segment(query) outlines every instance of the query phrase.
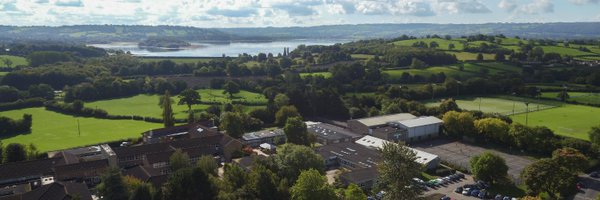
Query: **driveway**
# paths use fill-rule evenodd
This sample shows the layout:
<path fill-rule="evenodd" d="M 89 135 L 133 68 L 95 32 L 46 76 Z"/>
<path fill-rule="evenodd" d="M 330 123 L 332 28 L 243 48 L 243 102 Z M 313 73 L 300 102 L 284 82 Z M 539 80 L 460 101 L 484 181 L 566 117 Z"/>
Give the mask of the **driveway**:
<path fill-rule="evenodd" d="M 596 178 L 589 177 L 588 175 L 582 175 L 584 176 L 580 176 L 580 180 L 586 187 L 584 188 L 573 197 L 569 199 L 576 200 L 596 200 L 596 198 L 600 193 L 600 179 Z"/>
<path fill-rule="evenodd" d="M 411 147 L 430 153 L 438 155 L 443 160 L 454 165 L 470 170 L 469 162 L 472 157 L 480 154 L 486 151 L 489 151 L 504 158 L 509 168 L 508 175 L 516 182 L 518 182 L 521 172 L 526 166 L 530 165 L 533 161 L 526 157 L 506 153 L 491 149 L 489 149 L 457 141 L 441 139 L 428 141 L 410 145 Z"/>

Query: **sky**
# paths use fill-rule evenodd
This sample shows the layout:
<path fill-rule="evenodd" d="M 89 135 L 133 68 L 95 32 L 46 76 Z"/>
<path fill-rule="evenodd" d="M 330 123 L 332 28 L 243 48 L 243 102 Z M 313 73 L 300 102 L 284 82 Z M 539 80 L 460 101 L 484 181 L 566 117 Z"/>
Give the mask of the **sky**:
<path fill-rule="evenodd" d="M 239 27 L 265 27 L 308 26 L 342 24 L 388 23 L 440 23 L 469 24 L 505 22 L 519 23 L 524 22 L 600 22 L 600 0 L 0 0 L 0 25 L 30 26 L 37 25 L 47 25 L 51 26 L 91 24 L 148 25 L 175 25 L 214 28 Z"/>

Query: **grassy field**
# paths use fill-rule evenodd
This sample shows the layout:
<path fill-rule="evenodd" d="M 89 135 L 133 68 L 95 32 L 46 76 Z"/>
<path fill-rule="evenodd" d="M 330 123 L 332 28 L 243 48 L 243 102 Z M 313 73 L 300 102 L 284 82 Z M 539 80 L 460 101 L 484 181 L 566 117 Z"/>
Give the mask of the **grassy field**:
<path fill-rule="evenodd" d="M 403 46 L 411 46 L 415 43 L 421 41 L 425 42 L 429 47 L 429 44 L 433 41 L 437 42 L 440 46 L 435 49 L 445 50 L 449 50 L 448 49 L 449 44 L 454 44 L 455 46 L 454 50 L 461 50 L 463 49 L 463 45 L 458 41 L 452 40 L 448 40 L 436 38 L 426 38 L 422 39 L 415 39 L 409 40 L 397 41 L 393 43 L 394 45 Z"/>
<path fill-rule="evenodd" d="M 365 60 L 375 57 L 374 55 L 364 54 L 351 54 L 352 59 L 360 59 Z"/>
<path fill-rule="evenodd" d="M 457 59 L 463 61 L 477 60 L 477 53 L 465 52 L 460 52 L 448 51 L 447 53 L 451 54 L 456 55 Z M 484 54 L 486 53 L 482 54 L 484 58 L 484 60 L 494 60 L 494 54 Z"/>
<path fill-rule="evenodd" d="M 588 140 L 588 132 L 592 126 L 600 125 L 600 108 L 577 105 L 566 105 L 566 106 L 529 113 L 528 125 L 533 126 L 546 126 L 552 130 L 557 134 L 565 136 Z M 510 117 L 516 122 L 525 124 L 525 114 L 520 114 Z"/>
<path fill-rule="evenodd" d="M 150 117 L 160 117 L 162 110 L 158 105 L 159 99 L 159 95 L 151 95 L 142 94 L 131 97 L 91 102 L 85 104 L 86 107 L 95 108 L 100 108 L 106 110 L 109 114 L 118 115 L 136 115 Z M 218 90 L 202 89 L 197 91 L 201 94 L 201 100 L 204 102 L 219 102 L 224 103 L 231 102 L 223 92 L 223 90 Z M 234 95 L 233 100 L 250 102 L 260 104 L 267 104 L 267 99 L 261 94 L 244 91 L 240 91 L 240 93 Z M 187 118 L 187 106 L 174 104 L 172 107 L 175 114 L 175 118 L 182 119 Z M 201 111 L 209 107 L 209 104 L 201 104 L 192 106 L 193 111 Z M 249 111 L 264 106 L 245 106 L 245 110 Z M 173 98 L 176 104 L 180 99 L 175 96 Z"/>
<path fill-rule="evenodd" d="M 309 75 L 316 76 L 323 76 L 325 78 L 329 78 L 333 75 L 329 72 L 314 72 L 310 73 L 300 73 L 301 78 L 302 77 L 305 77 Z"/>
<path fill-rule="evenodd" d="M 2 67 L 6 67 L 3 61 L 5 60 L 3 59 L 8 59 L 12 61 L 12 63 L 11 67 L 13 67 L 21 65 L 28 65 L 28 61 L 23 57 L 7 55 L 0 55 L 0 66 Z"/>
<path fill-rule="evenodd" d="M 581 103 L 585 103 L 600 104 L 600 93 L 596 93 L 578 92 L 568 92 L 569 96 L 570 96 L 569 101 L 573 101 Z M 541 97 L 550 98 L 557 98 L 559 92 L 543 92 Z"/>
<path fill-rule="evenodd" d="M 403 72 L 407 72 L 414 76 L 414 75 L 418 75 L 426 77 L 442 72 L 447 76 L 451 77 L 456 76 L 467 77 L 480 76 L 482 67 L 488 70 L 488 74 L 495 74 L 503 72 L 516 72 L 518 73 L 522 70 L 518 67 L 501 63 L 491 62 L 483 62 L 481 63 L 466 63 L 463 65 L 463 69 L 461 72 L 459 65 L 439 66 L 430 67 L 423 69 L 400 69 L 388 70 L 382 71 L 388 74 L 392 78 L 400 78 Z"/>
<path fill-rule="evenodd" d="M 144 62 L 157 62 L 165 60 L 170 60 L 176 63 L 180 64 L 184 63 L 188 63 L 195 64 L 199 62 L 208 62 L 213 59 L 211 58 L 172 58 L 168 57 L 162 58 L 147 58 L 141 57 L 141 61 Z"/>
<path fill-rule="evenodd" d="M 493 97 L 460 97 L 456 98 L 456 102 L 461 109 L 470 110 L 481 110 L 482 112 L 493 113 L 498 113 L 506 115 L 510 115 L 513 114 L 513 105 L 514 107 L 514 113 L 518 114 L 519 113 L 525 112 L 527 108 L 523 101 L 517 100 L 512 100 L 503 98 Z M 546 104 L 538 103 L 529 103 L 529 110 L 530 112 L 544 109 L 554 107 L 554 106 Z M 440 99 L 435 101 L 426 103 L 427 106 L 438 106 L 440 103 Z"/>
<path fill-rule="evenodd" d="M 594 55 L 594 53 L 584 52 L 577 49 L 567 47 L 557 46 L 542 46 L 542 48 L 544 51 L 544 53 L 557 53 L 562 55 L 563 56 L 568 55 L 573 56 L 577 56 Z"/>
<path fill-rule="evenodd" d="M 125 120 L 112 120 L 91 118 L 75 117 L 45 110 L 44 108 L 28 108 L 24 109 L 0 112 L 0 116 L 6 116 L 12 118 L 21 118 L 24 113 L 33 114 L 33 119 L 32 132 L 28 134 L 14 136 L 7 138 L 0 138 L 1 142 L 5 145 L 9 143 L 18 143 L 27 144 L 32 143 L 36 145 L 40 151 L 46 151 L 55 150 L 116 140 L 137 137 L 141 136 L 141 133 L 155 128 L 163 127 L 161 123 L 150 123 L 141 121 Z M 77 127 L 77 120 L 79 120 L 81 132 L 79 137 Z"/>
<path fill-rule="evenodd" d="M 3 76 L 4 76 L 10 72 L 0 72 L 0 77 Z"/>

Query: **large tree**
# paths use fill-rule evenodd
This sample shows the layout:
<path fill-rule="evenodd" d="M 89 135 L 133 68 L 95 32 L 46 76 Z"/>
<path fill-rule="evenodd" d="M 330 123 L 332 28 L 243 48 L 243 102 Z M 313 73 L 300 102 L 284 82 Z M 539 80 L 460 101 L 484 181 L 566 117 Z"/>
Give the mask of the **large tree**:
<path fill-rule="evenodd" d="M 240 137 L 244 134 L 243 123 L 244 123 L 243 118 L 240 114 L 241 113 L 233 112 L 226 112 L 221 115 L 220 128 L 221 130 L 225 130 L 228 135 L 235 138 L 242 138 Z"/>
<path fill-rule="evenodd" d="M 292 117 L 288 118 L 283 130 L 284 130 L 287 140 L 288 143 L 291 143 L 301 145 L 306 145 L 306 146 L 310 145 L 306 124 L 304 123 L 301 117 Z"/>
<path fill-rule="evenodd" d="M 214 199 L 218 190 L 208 176 L 202 169 L 198 168 L 194 168 L 188 167 L 174 172 L 170 177 L 168 181 L 165 186 L 165 199 L 191 200 L 198 199 Z"/>
<path fill-rule="evenodd" d="M 564 167 L 569 170 L 574 174 L 576 174 L 585 170 L 588 166 L 588 161 L 587 157 L 577 150 L 569 147 L 565 147 L 560 149 L 555 150 L 552 154 L 552 159 L 560 166 Z"/>
<path fill-rule="evenodd" d="M 164 127 L 170 127 L 174 126 L 175 122 L 173 110 L 172 108 L 173 100 L 171 97 L 170 92 L 166 90 L 164 95 L 160 98 L 160 102 L 159 104 L 160 106 L 163 110 L 162 114 Z"/>
<path fill-rule="evenodd" d="M 327 182 L 327 178 L 319 173 L 319 171 L 312 169 L 308 169 L 310 170 L 302 171 L 294 185 L 290 188 L 291 199 L 296 200 L 312 200 L 316 199 L 325 200 L 332 200 L 337 199 L 334 190 Z"/>
<path fill-rule="evenodd" d="M 347 188 L 343 190 L 343 200 L 363 200 L 367 199 L 367 196 L 363 191 L 358 185 L 351 183 L 353 184 L 349 184 Z"/>
<path fill-rule="evenodd" d="M 444 128 L 446 133 L 451 136 L 459 137 L 472 135 L 475 131 L 474 123 L 475 119 L 471 113 L 467 112 L 462 112 L 450 111 L 443 114 Z"/>
<path fill-rule="evenodd" d="M 558 197 L 558 193 L 564 192 L 568 192 L 573 189 L 575 184 L 577 180 L 577 176 L 572 174 L 568 169 L 557 164 L 555 160 L 549 159 L 541 159 L 526 167 L 522 172 L 521 176 L 524 183 L 531 192 L 535 194 L 538 194 L 542 192 L 547 192 L 551 197 L 555 199 Z"/>
<path fill-rule="evenodd" d="M 289 105 L 290 100 L 288 96 L 284 94 L 280 93 L 281 94 L 277 94 L 274 99 L 275 106 L 278 108 Z"/>
<path fill-rule="evenodd" d="M 187 105 L 188 107 L 188 111 L 191 111 L 192 104 L 193 105 L 202 103 L 201 102 L 201 98 L 200 94 L 196 91 L 191 89 L 187 89 L 183 91 L 178 95 L 179 99 L 178 105 Z"/>
<path fill-rule="evenodd" d="M 246 199 L 251 196 L 250 191 L 249 192 L 247 186 L 249 179 L 249 174 L 236 164 L 225 164 L 223 168 L 222 182 L 220 183 L 219 199 Z"/>
<path fill-rule="evenodd" d="M 481 154 L 473 157 L 470 161 L 471 170 L 476 179 L 477 179 L 492 183 L 496 183 L 507 178 L 508 167 L 506 164 L 505 160 L 501 157 L 497 155 L 490 152 L 485 152 Z"/>
<path fill-rule="evenodd" d="M 176 171 L 185 168 L 190 167 L 190 159 L 187 153 L 182 152 L 180 149 L 178 149 L 170 156 L 169 160 L 170 166 L 172 171 Z"/>
<path fill-rule="evenodd" d="M 10 143 L 5 147 L 4 154 L 4 163 L 12 162 L 16 162 L 23 161 L 27 159 L 27 154 L 25 146 L 21 144 L 15 143 Z"/>
<path fill-rule="evenodd" d="M 323 158 L 313 150 L 308 147 L 300 145 L 288 144 L 284 144 L 277 149 L 278 153 L 274 156 L 274 160 L 279 169 L 278 172 L 280 177 L 287 179 L 290 183 L 294 183 L 301 171 L 311 169 L 315 169 L 322 173 L 326 172 Z"/>
<path fill-rule="evenodd" d="M 215 160 L 215 158 L 211 156 L 207 155 L 203 155 L 205 156 L 201 156 L 196 165 L 206 173 L 215 176 L 219 175 L 218 174 L 218 170 L 219 166 Z"/>
<path fill-rule="evenodd" d="M 284 106 L 280 108 L 279 109 L 276 113 L 275 118 L 275 123 L 281 127 L 282 126 L 286 123 L 288 118 L 293 117 L 300 117 L 300 115 L 298 111 L 295 106 L 291 105 L 289 106 Z"/>
<path fill-rule="evenodd" d="M 416 162 L 417 157 L 415 152 L 402 144 L 398 144 L 389 142 L 384 144 L 382 149 L 379 150 L 383 161 L 378 166 L 379 175 L 376 188 L 380 191 L 386 191 L 385 200 L 408 199 L 416 199 L 421 195 L 421 190 L 416 187 L 408 187 L 412 185 L 412 179 L 419 176 L 422 171 L 422 166 Z"/>
<path fill-rule="evenodd" d="M 284 194 L 283 196 L 284 191 L 279 191 L 278 188 L 279 182 L 279 178 L 272 171 L 261 165 L 254 165 L 249 175 L 248 180 L 248 185 L 249 191 L 252 191 L 254 197 L 258 199 L 265 200 L 271 200 L 284 199 Z"/>
<path fill-rule="evenodd" d="M 129 200 L 152 200 L 153 196 L 154 190 L 151 184 L 147 183 L 142 183 L 138 185 L 134 188 L 134 189 L 130 196 Z"/>
<path fill-rule="evenodd" d="M 233 94 L 239 93 L 240 91 L 240 86 L 236 83 L 232 81 L 227 81 L 223 86 L 224 91 L 222 92 L 225 94 L 229 94 L 229 98 L 233 98 Z"/>
<path fill-rule="evenodd" d="M 483 118 L 485 119 L 476 120 L 474 123 L 475 128 L 480 135 L 480 136 L 495 140 L 495 141 L 504 142 L 508 142 L 509 140 L 508 134 L 509 128 L 509 124 L 500 119 L 496 118 Z"/>
<path fill-rule="evenodd" d="M 114 200 L 127 200 L 129 195 L 129 194 L 125 185 L 119 168 L 110 168 L 102 177 L 102 183 L 98 186 L 98 190 L 103 199 Z"/>

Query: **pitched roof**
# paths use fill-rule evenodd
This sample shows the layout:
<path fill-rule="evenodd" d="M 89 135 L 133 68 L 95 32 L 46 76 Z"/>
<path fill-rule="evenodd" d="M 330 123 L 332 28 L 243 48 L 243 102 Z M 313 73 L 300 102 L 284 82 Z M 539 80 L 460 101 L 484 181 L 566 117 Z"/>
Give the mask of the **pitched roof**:
<path fill-rule="evenodd" d="M 138 179 L 144 181 L 149 182 L 153 184 L 153 186 L 157 188 L 161 186 L 167 181 L 168 177 L 166 174 L 161 174 L 160 171 L 159 171 L 148 166 L 141 166 L 137 166 L 132 168 L 127 169 L 124 173 L 125 176 L 130 176 Z"/>
<path fill-rule="evenodd" d="M 59 164 L 64 164 L 64 160 L 60 157 L 56 158 L 52 158 L 42 159 L 27 161 L 8 163 L 0 165 L 0 185 L 15 181 L 22 180 L 27 180 L 33 178 L 38 178 L 44 175 L 48 175 L 53 174 L 52 167 Z"/>
<path fill-rule="evenodd" d="M 108 168 L 109 164 L 107 159 L 90 161 L 83 162 L 64 165 L 60 165 L 55 167 L 55 171 L 57 175 L 64 173 L 66 173 L 76 171 L 87 171 L 93 169 L 99 169 Z"/>
<path fill-rule="evenodd" d="M 205 155 L 213 155 L 216 153 L 218 153 L 214 147 L 204 146 L 200 147 L 194 147 L 182 149 L 182 152 L 187 154 L 190 158 L 194 158 L 199 157 Z M 146 158 L 149 164 L 157 163 L 162 162 L 169 162 L 171 155 L 175 152 L 173 149 L 172 151 L 168 151 L 149 154 L 146 155 Z"/>
<path fill-rule="evenodd" d="M 118 157 L 123 157 L 137 155 L 147 154 L 152 153 L 167 151 L 173 149 L 166 143 L 155 143 L 153 144 L 147 144 L 135 146 L 131 146 L 115 148 L 114 151 Z"/>
<path fill-rule="evenodd" d="M 68 200 L 77 197 L 83 200 L 92 200 L 91 194 L 86 185 L 82 183 L 70 183 L 54 182 L 54 183 L 42 186 L 36 189 L 26 193 L 5 197 L 0 197 L 0 200 L 43 200 Z"/>
<path fill-rule="evenodd" d="M 363 124 L 368 127 L 381 125 L 385 124 L 389 122 L 407 120 L 417 118 L 417 117 L 409 113 L 399 113 L 397 114 L 385 115 L 373 117 L 357 119 L 355 120 Z"/>

